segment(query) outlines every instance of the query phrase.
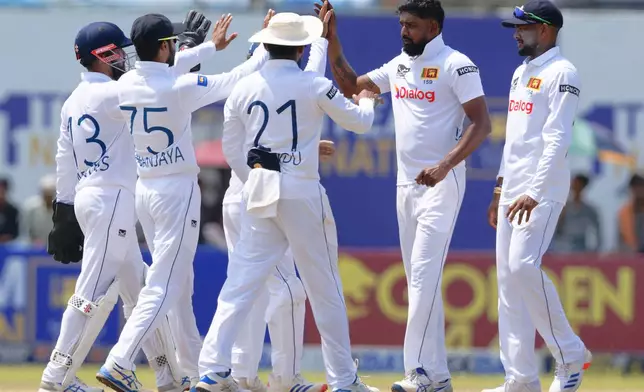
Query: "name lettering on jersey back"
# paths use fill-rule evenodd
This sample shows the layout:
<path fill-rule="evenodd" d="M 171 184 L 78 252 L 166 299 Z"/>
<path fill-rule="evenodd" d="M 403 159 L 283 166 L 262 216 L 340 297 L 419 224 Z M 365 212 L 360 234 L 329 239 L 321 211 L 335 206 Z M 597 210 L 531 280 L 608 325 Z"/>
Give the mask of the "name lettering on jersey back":
<path fill-rule="evenodd" d="M 291 164 L 295 166 L 296 166 L 300 165 L 302 161 L 302 157 L 301 152 L 297 151 L 296 152 L 286 153 L 278 153 L 278 155 L 280 163 L 285 164 Z"/>
<path fill-rule="evenodd" d="M 521 100 L 515 100 L 511 99 L 509 103 L 509 106 L 508 111 L 511 112 L 523 112 L 527 114 L 531 114 L 533 110 L 533 104 L 532 102 L 528 102 Z"/>
<path fill-rule="evenodd" d="M 408 99 L 419 100 L 421 101 L 425 100 L 430 103 L 435 101 L 435 91 L 425 91 L 417 89 L 412 89 L 404 87 L 399 87 L 394 84 L 395 92 L 395 99 Z"/>
<path fill-rule="evenodd" d="M 83 178 L 86 178 L 97 172 L 103 172 L 109 169 L 110 165 L 109 165 L 108 161 L 110 157 L 108 155 L 104 155 L 88 169 L 77 173 L 77 178 L 79 181 Z"/>
<path fill-rule="evenodd" d="M 137 154 L 135 156 L 138 166 L 142 168 L 149 168 L 162 166 L 175 164 L 180 161 L 182 162 L 186 160 L 185 159 L 179 147 L 177 146 L 173 146 L 166 150 L 154 155 L 143 157 Z"/>

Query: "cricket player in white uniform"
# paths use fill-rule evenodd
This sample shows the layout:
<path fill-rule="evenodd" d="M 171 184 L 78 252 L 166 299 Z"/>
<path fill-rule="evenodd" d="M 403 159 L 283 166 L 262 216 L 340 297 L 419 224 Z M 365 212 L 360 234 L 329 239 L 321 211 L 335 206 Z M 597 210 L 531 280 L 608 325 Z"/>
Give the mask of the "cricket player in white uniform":
<path fill-rule="evenodd" d="M 557 363 L 554 380 L 549 389 L 550 392 L 574 392 L 580 387 L 585 369 L 590 365 L 592 356 L 568 322 L 555 287 L 550 279 L 541 269 L 542 256 L 548 248 L 570 189 L 570 172 L 566 155 L 571 142 L 580 93 L 580 79 L 574 65 L 562 56 L 556 42 L 559 29 L 563 26 L 563 16 L 556 6 L 545 0 L 535 0 L 515 9 L 514 18 L 503 22 L 503 26 L 514 28 L 519 54 L 527 58 L 515 71 L 511 81 L 504 151 L 493 199 L 488 212 L 490 223 L 497 230 L 496 241 L 497 271 L 499 302 L 499 337 L 502 361 L 506 372 L 506 384 L 487 392 L 541 392 L 535 348 L 535 328 L 543 338 Z"/>
<path fill-rule="evenodd" d="M 409 304 L 407 326 L 404 343 L 404 355 L 405 379 L 392 385 L 392 390 L 399 392 L 423 390 L 450 392 L 452 388 L 447 363 L 444 330 L 444 316 L 441 292 L 442 271 L 465 189 L 465 158 L 475 150 L 491 131 L 490 121 L 478 68 L 467 56 L 445 45 L 441 34 L 445 13 L 439 0 L 410 0 L 398 7 L 403 45 L 402 53 L 378 69 L 358 77 L 343 57 L 337 34 L 330 34 L 329 55 L 333 74 L 342 92 L 347 96 L 363 88 L 380 93 L 391 92 L 395 129 L 397 160 L 397 211 L 401 249 L 407 280 Z M 464 120 L 467 115 L 472 124 L 464 130 Z"/>
<path fill-rule="evenodd" d="M 373 121 L 376 94 L 366 91 L 355 97 L 359 104 L 355 105 L 341 95 L 329 80 L 315 72 L 303 72 L 297 64 L 305 46 L 319 38 L 324 28 L 319 18 L 282 12 L 274 16 L 267 27 L 253 36 L 249 41 L 263 43 L 271 58 L 262 69 L 241 81 L 231 94 L 224 109 L 223 151 L 230 166 L 244 184 L 240 238 L 231 254 L 229 274 L 220 294 L 216 313 L 205 340 L 199 363 L 202 377 L 195 390 L 201 392 L 237 391 L 239 387 L 230 375 L 232 346 L 238 335 L 238 326 L 243 323 L 275 267 L 282 259 L 289 245 L 310 301 L 316 323 L 322 337 L 322 348 L 326 366 L 328 385 L 335 390 L 369 392 L 368 387 L 361 382 L 356 373 L 356 367 L 351 357 L 348 322 L 337 265 L 337 236 L 335 224 L 325 191 L 319 182 L 319 145 L 324 113 L 344 128 L 359 133 L 369 130 Z"/>
<path fill-rule="evenodd" d="M 267 322 L 271 339 L 271 359 L 273 371 L 269 374 L 268 387 L 269 392 L 288 392 L 292 389 L 305 389 L 309 392 L 324 392 L 327 388 L 326 384 L 311 383 L 302 377 L 300 370 L 303 347 L 306 295 L 303 285 L 296 273 L 292 254 L 290 248 L 270 275 L 263 289 L 241 329 L 233 347 L 232 364 L 232 376 L 241 388 L 257 392 L 265 392 L 267 388 L 257 375 L 262 352 Z M 230 258 L 235 246 L 239 239 L 241 228 L 242 193 L 243 183 L 233 170 L 230 182 L 223 201 L 223 224 Z M 328 42 L 325 37 L 328 23 L 331 15 L 325 8 L 319 15 L 325 26 L 323 36 L 318 38 L 311 44 L 309 60 L 304 70 L 324 75 Z M 333 143 L 329 141 L 320 141 L 320 158 L 328 157 L 334 152 Z M 249 52 L 249 58 L 259 44 L 253 43 Z"/>
<path fill-rule="evenodd" d="M 63 315 L 60 335 L 50 360 L 43 374 L 40 391 L 101 391 L 81 383 L 75 376 L 120 295 L 123 301 L 125 317 L 129 317 L 144 282 L 147 267 L 142 259 L 135 233 L 134 192 L 136 173 L 132 141 L 125 122 L 119 112 L 116 80 L 127 70 L 127 56 L 123 49 L 133 44 L 115 24 L 96 21 L 79 30 L 75 43 L 76 58 L 89 70 L 81 75 L 82 81 L 63 105 L 57 156 L 57 190 L 53 216 L 54 226 L 48 241 L 48 251 L 57 260 L 64 263 L 82 261 L 81 273 L 77 280 L 75 291 Z M 182 391 L 181 381 L 184 373 L 178 366 L 175 351 L 175 341 L 179 347 L 184 338 L 172 339 L 168 320 L 164 319 L 155 333 L 142 347 L 156 373 L 159 392 Z M 193 50 L 182 53 L 184 72 L 199 61 L 200 55 Z"/>
<path fill-rule="evenodd" d="M 136 305 L 108 359 L 97 375 L 97 379 L 114 390 L 126 392 L 138 391 L 142 387 L 135 374 L 134 359 L 139 348 L 173 308 L 180 319 L 190 320 L 188 333 L 197 333 L 192 309 L 193 263 L 198 237 L 201 197 L 197 181 L 198 168 L 192 143 L 191 122 L 192 112 L 204 106 L 226 98 L 238 80 L 259 68 L 267 57 L 264 51 L 257 51 L 254 57 L 230 72 L 218 75 L 178 74 L 172 70 L 177 34 L 182 33 L 183 26 L 173 25 L 164 15 L 148 14 L 136 19 L 132 27 L 131 37 L 139 59 L 134 68 L 118 81 L 119 106 L 133 137 L 139 178 L 136 185 L 136 210 L 152 255 L 152 264 Z M 209 54 L 225 48 L 237 35 L 225 36 L 233 17 L 227 14 L 215 24 Z"/>

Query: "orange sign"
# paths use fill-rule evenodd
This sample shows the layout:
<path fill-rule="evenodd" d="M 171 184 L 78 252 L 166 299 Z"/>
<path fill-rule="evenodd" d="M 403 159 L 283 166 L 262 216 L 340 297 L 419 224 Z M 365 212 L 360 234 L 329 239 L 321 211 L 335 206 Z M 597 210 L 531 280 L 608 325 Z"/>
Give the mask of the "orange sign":
<path fill-rule="evenodd" d="M 644 259 L 634 259 L 626 261 L 621 258 L 600 261 L 588 256 L 566 257 L 546 257 L 544 261 L 545 269 L 557 287 L 570 322 L 590 349 L 606 351 L 621 351 L 644 350 L 644 339 L 633 339 L 644 327 L 644 301 L 635 298 L 644 299 L 644 285 L 635 286 L 637 281 L 644 282 Z M 350 252 L 341 254 L 339 265 L 350 324 L 351 342 L 357 345 L 402 345 L 407 317 L 407 297 L 405 272 L 398 252 Z M 443 295 L 446 325 L 446 342 L 449 348 L 498 347 L 498 332 L 497 287 L 494 255 L 488 254 L 468 255 L 451 254 L 445 266 L 443 277 Z M 309 308 L 305 330 L 305 342 L 319 344 L 319 337 Z"/>

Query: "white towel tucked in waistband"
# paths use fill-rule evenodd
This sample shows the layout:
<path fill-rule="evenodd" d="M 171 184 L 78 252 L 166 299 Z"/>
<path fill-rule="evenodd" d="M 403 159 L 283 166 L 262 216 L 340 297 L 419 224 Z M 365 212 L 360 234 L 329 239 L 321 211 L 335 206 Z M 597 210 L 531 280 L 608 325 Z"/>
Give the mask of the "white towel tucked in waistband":
<path fill-rule="evenodd" d="M 281 173 L 277 171 L 269 170 L 261 168 L 255 168 L 250 171 L 249 177 L 244 187 L 246 195 L 247 212 L 255 216 L 262 218 L 270 218 L 277 216 L 277 205 L 280 195 L 280 187 Z"/>

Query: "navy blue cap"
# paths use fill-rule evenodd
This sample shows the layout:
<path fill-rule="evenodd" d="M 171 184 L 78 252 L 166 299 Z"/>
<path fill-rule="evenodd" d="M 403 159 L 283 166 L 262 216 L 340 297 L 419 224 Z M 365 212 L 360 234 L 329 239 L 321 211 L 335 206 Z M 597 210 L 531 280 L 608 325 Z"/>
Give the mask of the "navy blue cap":
<path fill-rule="evenodd" d="M 109 22 L 93 22 L 82 28 L 78 33 L 75 40 L 75 47 L 76 59 L 86 58 L 92 55 L 92 51 L 105 47 L 109 45 L 113 45 L 117 48 L 123 48 L 132 45 L 132 42 L 117 25 Z"/>
<path fill-rule="evenodd" d="M 160 41 L 171 39 L 176 39 L 178 35 L 186 31 L 185 25 L 182 23 L 172 23 L 166 16 L 159 14 L 147 14 L 136 19 L 133 24 L 130 35 L 135 46 L 145 46 Z"/>
<path fill-rule="evenodd" d="M 538 24 L 547 24 L 559 28 L 563 27 L 563 15 L 556 5 L 547 0 L 531 0 L 521 7 L 515 7 L 513 14 L 513 18 L 502 21 L 502 26 L 512 28 L 519 25 Z"/>

